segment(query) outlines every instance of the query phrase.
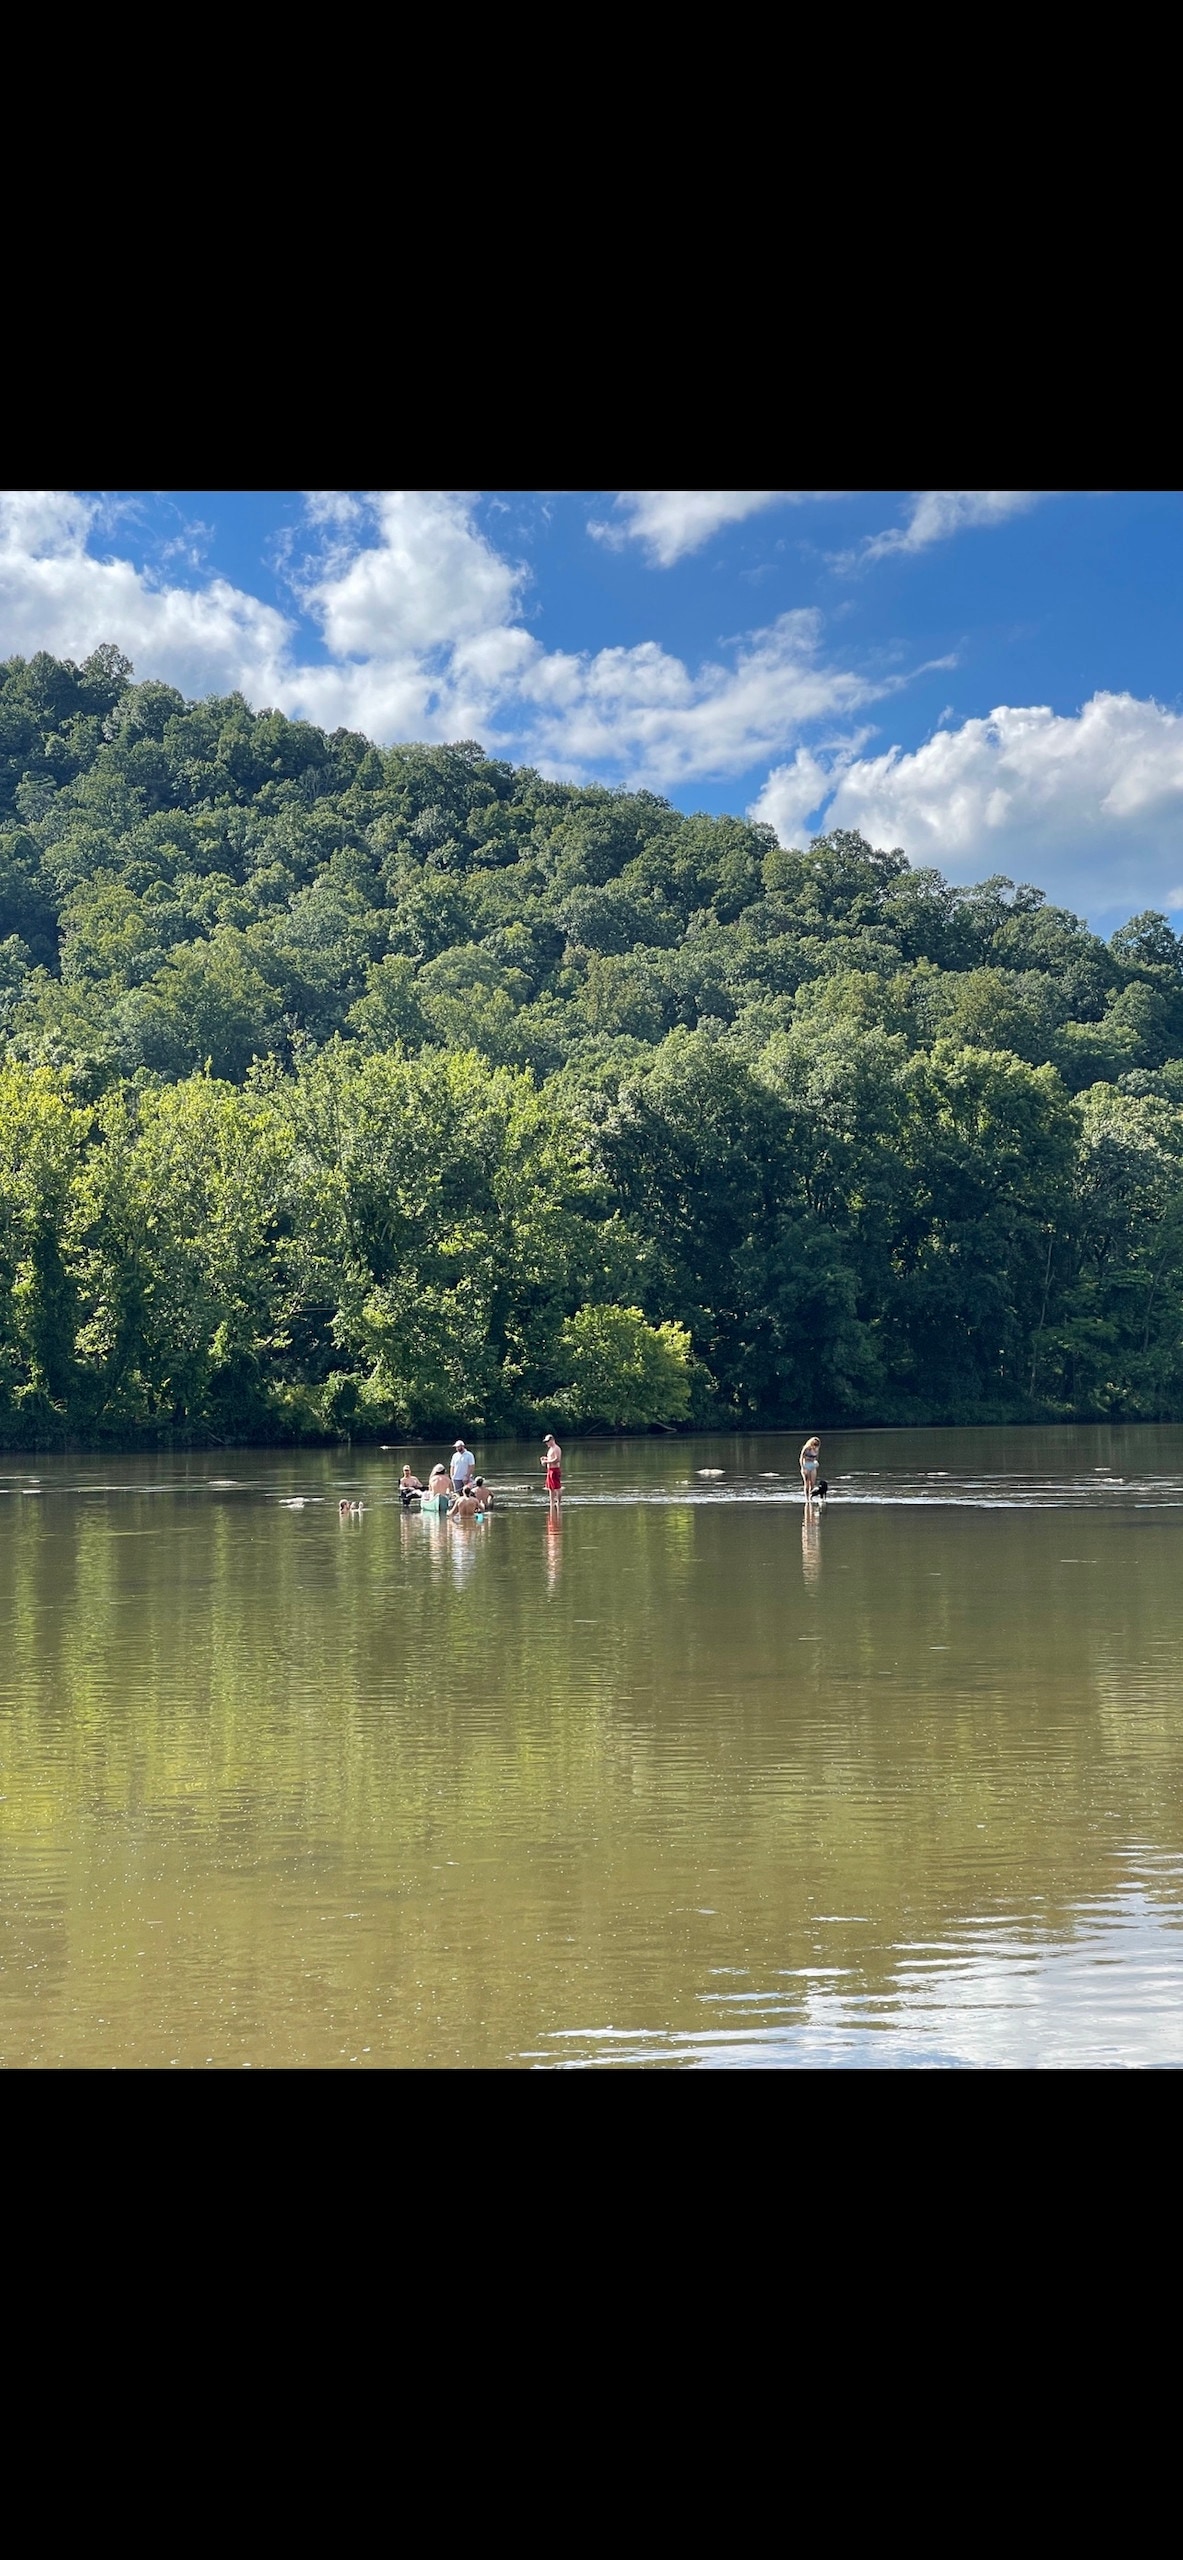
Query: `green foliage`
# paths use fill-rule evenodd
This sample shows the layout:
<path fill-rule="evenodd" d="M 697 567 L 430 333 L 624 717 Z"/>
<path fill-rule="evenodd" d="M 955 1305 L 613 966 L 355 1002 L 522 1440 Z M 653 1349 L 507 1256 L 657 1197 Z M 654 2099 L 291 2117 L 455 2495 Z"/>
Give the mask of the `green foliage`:
<path fill-rule="evenodd" d="M 635 1307 L 585 1305 L 560 1330 L 561 1358 L 570 1371 L 571 1387 L 561 1401 L 576 1423 L 633 1431 L 643 1430 L 654 1424 L 685 1421 L 691 1408 L 691 1337 L 681 1325 L 668 1322 L 654 1328 Z"/>
<path fill-rule="evenodd" d="M 263 1098 L 201 1076 L 180 1084 L 109 1095 L 102 1107 L 80 1190 L 76 1265 L 79 1297 L 85 1316 L 77 1342 L 96 1430 L 105 1436 L 128 1430 L 267 1434 L 272 1359 L 282 1346 L 292 1295 L 283 1241 L 290 1142 L 285 1116 Z"/>
<path fill-rule="evenodd" d="M 78 666 L 42 654 L 0 665 L 0 1437 L 33 1439 L 520 1429 L 553 1410 L 572 1428 L 756 1419 L 765 1422 L 1183 1412 L 1183 946 L 1164 916 L 1140 914 L 1104 944 L 1034 888 L 997 877 L 965 889 L 840 830 L 788 851 L 748 820 L 683 815 L 652 794 L 556 783 L 485 756 L 479 745 L 379 747 L 228 698 L 189 702 L 105 648 Z"/>
<path fill-rule="evenodd" d="M 55 1434 L 68 1425 L 75 1399 L 76 1292 L 68 1253 L 74 1196 L 81 1165 L 86 1122 L 50 1071 L 0 1067 L 0 1430 L 8 1439 Z"/>
<path fill-rule="evenodd" d="M 257 1057 L 270 1053 L 279 1043 L 281 1030 L 280 997 L 255 962 L 253 947 L 233 926 L 219 925 L 208 940 L 182 945 L 143 988 L 128 996 L 120 1010 L 121 1033 L 128 1057 L 167 1078 L 184 1077 L 208 1062 L 214 1074 L 232 1080 L 241 1079 Z"/>

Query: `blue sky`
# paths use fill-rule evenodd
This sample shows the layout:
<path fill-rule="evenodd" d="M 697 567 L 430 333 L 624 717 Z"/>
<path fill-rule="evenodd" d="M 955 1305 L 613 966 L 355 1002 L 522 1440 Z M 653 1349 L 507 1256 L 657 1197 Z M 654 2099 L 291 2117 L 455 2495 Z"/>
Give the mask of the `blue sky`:
<path fill-rule="evenodd" d="M 961 881 L 999 872 L 1033 882 L 1106 929 L 1141 906 L 1183 912 L 1183 693 L 1178 642 L 1183 500 L 1177 492 L 81 492 L 12 492 L 0 501 L 0 656 L 45 647 L 76 658 L 105 638 L 125 648 L 140 676 L 163 676 L 189 694 L 241 690 L 252 703 L 393 739 L 476 737 L 492 752 L 564 777 L 647 786 L 686 809 L 755 811 L 792 844 L 829 825 L 852 825 Z"/>

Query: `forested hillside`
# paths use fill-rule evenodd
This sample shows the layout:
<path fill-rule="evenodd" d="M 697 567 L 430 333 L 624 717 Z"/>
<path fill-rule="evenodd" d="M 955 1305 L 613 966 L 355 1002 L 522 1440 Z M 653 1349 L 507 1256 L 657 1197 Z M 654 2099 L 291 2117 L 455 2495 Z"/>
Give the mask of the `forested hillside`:
<path fill-rule="evenodd" d="M 1183 1414 L 1183 947 L 1161 915 L 1137 916 L 1106 944 L 1036 890 L 996 878 L 966 889 L 844 833 L 784 852 L 768 829 L 737 818 L 685 817 L 659 798 L 549 782 L 462 745 L 382 749 L 228 699 L 188 702 L 106 649 L 78 667 L 41 656 L 0 665 L 0 1433 L 7 1446 L 415 1432 L 754 1421 L 770 1424 Z"/>

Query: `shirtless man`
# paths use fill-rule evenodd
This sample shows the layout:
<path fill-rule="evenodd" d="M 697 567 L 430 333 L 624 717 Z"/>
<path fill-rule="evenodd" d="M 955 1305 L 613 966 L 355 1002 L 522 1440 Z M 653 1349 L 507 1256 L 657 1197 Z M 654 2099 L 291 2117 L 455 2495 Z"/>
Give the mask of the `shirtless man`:
<path fill-rule="evenodd" d="M 551 1509 L 561 1499 L 562 1483 L 562 1449 L 551 1432 L 544 1434 L 545 1450 L 539 1462 L 545 1470 L 546 1489 L 551 1500 Z"/>

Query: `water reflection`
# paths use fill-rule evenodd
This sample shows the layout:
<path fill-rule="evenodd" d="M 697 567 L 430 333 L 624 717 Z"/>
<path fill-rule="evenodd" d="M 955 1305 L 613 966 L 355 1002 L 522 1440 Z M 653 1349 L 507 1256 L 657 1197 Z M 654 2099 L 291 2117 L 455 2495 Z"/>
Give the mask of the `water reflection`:
<path fill-rule="evenodd" d="M 454 1524 L 446 1522 L 439 1524 L 445 1530 L 447 1551 L 453 1584 L 458 1588 L 467 1583 L 476 1565 L 480 1533 L 474 1521 L 464 1520 Z"/>
<path fill-rule="evenodd" d="M 821 1537 L 820 1518 L 816 1511 L 803 1510 L 802 1521 L 802 1566 L 804 1583 L 808 1586 L 816 1586 L 821 1580 Z"/>

